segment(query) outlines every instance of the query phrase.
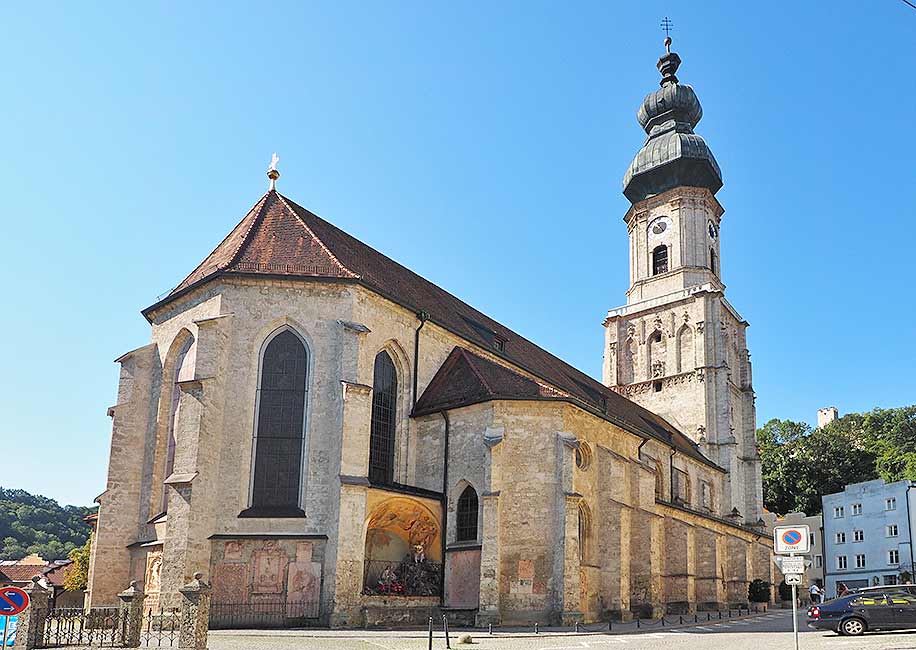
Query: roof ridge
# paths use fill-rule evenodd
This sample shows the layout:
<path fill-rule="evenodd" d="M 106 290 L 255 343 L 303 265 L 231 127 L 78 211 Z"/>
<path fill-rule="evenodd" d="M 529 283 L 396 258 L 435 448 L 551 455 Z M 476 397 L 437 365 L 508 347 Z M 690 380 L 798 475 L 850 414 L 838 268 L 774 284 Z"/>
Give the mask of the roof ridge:
<path fill-rule="evenodd" d="M 361 276 L 350 269 L 341 262 L 337 257 L 304 221 L 297 211 L 293 209 L 282 195 L 274 189 L 273 191 L 289 212 L 297 219 L 330 259 L 343 271 L 348 274 L 351 278 L 360 278 Z"/>
<path fill-rule="evenodd" d="M 460 353 L 467 363 L 471 370 L 487 391 L 492 395 L 496 394 L 491 386 L 483 376 L 480 371 L 476 366 L 473 360 L 469 357 L 473 356 L 485 361 L 489 361 L 461 346 L 456 346 Z M 493 364 L 502 367 L 500 364 Z"/>
<path fill-rule="evenodd" d="M 244 235 L 230 257 L 228 262 L 221 266 L 217 266 L 217 270 L 224 270 L 235 264 L 241 252 L 246 244 L 250 242 L 250 238 L 255 229 L 255 225 L 260 221 L 265 211 L 267 204 L 267 200 L 272 190 L 268 190 L 262 197 L 260 201 L 256 203 L 252 210 L 257 209 L 256 213 Z"/>

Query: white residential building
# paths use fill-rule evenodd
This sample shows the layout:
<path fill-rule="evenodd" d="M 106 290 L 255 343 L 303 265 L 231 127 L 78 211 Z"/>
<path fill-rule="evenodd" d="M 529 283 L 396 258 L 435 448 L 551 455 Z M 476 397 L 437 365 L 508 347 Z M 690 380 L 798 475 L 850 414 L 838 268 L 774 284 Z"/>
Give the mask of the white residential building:
<path fill-rule="evenodd" d="M 849 485 L 840 493 L 822 496 L 823 515 L 824 569 L 826 589 L 829 595 L 834 595 L 840 582 L 851 588 L 878 585 L 893 585 L 904 579 L 912 580 L 914 552 L 912 541 L 916 526 L 916 481 L 899 481 L 890 484 L 879 479 Z"/>

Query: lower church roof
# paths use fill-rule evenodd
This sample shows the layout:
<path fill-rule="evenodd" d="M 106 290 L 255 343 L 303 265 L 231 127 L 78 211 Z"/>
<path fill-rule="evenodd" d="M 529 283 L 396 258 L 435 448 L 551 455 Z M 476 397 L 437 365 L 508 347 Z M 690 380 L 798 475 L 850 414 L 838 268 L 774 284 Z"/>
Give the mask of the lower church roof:
<path fill-rule="evenodd" d="M 270 189 L 208 257 L 165 298 L 142 312 L 149 319 L 156 310 L 201 285 L 220 276 L 259 276 L 279 278 L 303 278 L 357 283 L 418 314 L 423 313 L 432 322 L 546 382 L 536 390 L 556 393 L 540 396 L 571 401 L 640 436 L 660 439 L 684 453 L 713 467 L 718 467 L 703 455 L 696 444 L 661 417 L 627 399 L 454 296 L 275 191 Z M 484 384 L 494 391 L 493 400 L 511 387 L 522 396 L 534 397 L 530 379 L 464 350 L 464 362 L 493 381 Z M 505 371 L 515 376 L 510 380 Z"/>

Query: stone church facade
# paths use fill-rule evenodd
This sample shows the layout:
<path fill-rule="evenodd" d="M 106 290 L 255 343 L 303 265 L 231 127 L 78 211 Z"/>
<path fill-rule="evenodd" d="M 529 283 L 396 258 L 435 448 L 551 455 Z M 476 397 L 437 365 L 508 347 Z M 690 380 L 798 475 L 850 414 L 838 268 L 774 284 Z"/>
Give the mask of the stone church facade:
<path fill-rule="evenodd" d="M 775 581 L 770 539 L 757 524 L 760 482 L 753 445 L 753 395 L 742 320 L 726 301 L 715 263 L 704 265 L 707 221 L 718 227 L 721 212 L 708 171 L 673 160 L 667 166 L 675 185 L 657 192 L 663 172 L 631 168 L 625 185 L 634 207 L 629 213 L 632 285 L 626 306 L 607 314 L 604 383 L 598 382 L 278 193 L 272 187 L 207 258 L 167 297 L 143 311 L 152 329 L 151 343 L 122 356 L 117 403 L 109 410 L 113 421 L 109 473 L 92 548 L 87 607 L 111 605 L 130 580 L 141 581 L 150 606 L 170 607 L 194 572 L 203 571 L 213 586 L 214 609 L 283 605 L 287 618 L 340 626 L 423 621 L 436 608 L 477 624 L 592 621 L 711 609 L 747 602 L 747 585 L 753 578 Z M 667 219 L 665 270 L 646 238 L 660 218 Z M 660 59 L 664 92 L 691 95 L 673 77 L 671 53 Z M 662 113 L 648 116 L 664 137 L 691 122 L 674 107 L 667 132 Z M 681 155 L 703 151 L 685 140 Z"/>

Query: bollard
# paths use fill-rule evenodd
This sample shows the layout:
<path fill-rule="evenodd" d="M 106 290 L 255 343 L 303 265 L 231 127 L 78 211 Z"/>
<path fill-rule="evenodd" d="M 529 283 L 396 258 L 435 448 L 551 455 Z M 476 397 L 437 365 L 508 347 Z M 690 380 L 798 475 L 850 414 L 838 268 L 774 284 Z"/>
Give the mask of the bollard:
<path fill-rule="evenodd" d="M 492 631 L 492 623 L 489 623 L 488 626 L 488 634 L 492 636 L 493 632 Z"/>
<path fill-rule="evenodd" d="M 640 619 L 638 615 L 636 618 L 636 626 L 638 630 L 640 627 Z"/>
<path fill-rule="evenodd" d="M 539 629 L 537 621 L 534 626 L 534 632 L 536 635 L 539 634 Z"/>
<path fill-rule="evenodd" d="M 721 620 L 722 618 L 722 614 L 720 609 L 718 612 L 718 619 Z"/>
<path fill-rule="evenodd" d="M 681 615 L 679 615 L 679 624 L 683 624 L 683 616 Z"/>
<path fill-rule="evenodd" d="M 575 623 L 574 621 L 574 631 L 575 633 L 579 633 L 579 624 L 577 620 Z"/>
<path fill-rule="evenodd" d="M 612 622 L 610 619 L 608 622 L 608 630 L 609 632 L 612 631 Z"/>
<path fill-rule="evenodd" d="M 665 625 L 665 619 L 664 614 L 661 618 L 661 626 L 664 627 Z"/>
<path fill-rule="evenodd" d="M 709 612 L 707 612 L 707 622 L 711 621 L 711 613 Z"/>
<path fill-rule="evenodd" d="M 446 649 L 450 650 L 450 641 L 447 617 L 444 613 L 442 617 L 443 621 L 444 632 L 446 643 Z"/>
<path fill-rule="evenodd" d="M 433 618 L 429 616 L 428 623 L 428 650 L 432 650 L 433 646 Z"/>
<path fill-rule="evenodd" d="M 696 613 L 694 616 L 694 622 L 695 624 L 699 622 L 698 620 L 698 616 Z"/>

